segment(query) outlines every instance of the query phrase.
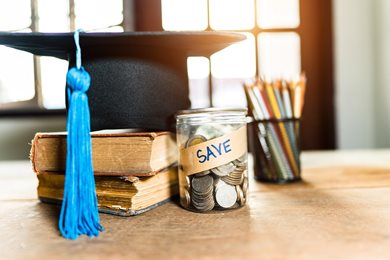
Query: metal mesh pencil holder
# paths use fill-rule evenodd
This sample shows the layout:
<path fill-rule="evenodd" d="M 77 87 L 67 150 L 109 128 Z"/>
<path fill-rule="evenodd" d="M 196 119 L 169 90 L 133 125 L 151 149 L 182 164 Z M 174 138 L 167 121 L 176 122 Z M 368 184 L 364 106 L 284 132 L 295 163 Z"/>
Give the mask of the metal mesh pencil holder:
<path fill-rule="evenodd" d="M 301 179 L 300 149 L 299 140 L 300 123 L 299 119 L 270 119 L 268 120 L 253 121 L 249 126 L 249 133 L 250 139 L 249 146 L 250 150 L 254 156 L 254 168 L 255 178 L 260 181 L 279 183 L 285 183 L 297 181 Z"/>

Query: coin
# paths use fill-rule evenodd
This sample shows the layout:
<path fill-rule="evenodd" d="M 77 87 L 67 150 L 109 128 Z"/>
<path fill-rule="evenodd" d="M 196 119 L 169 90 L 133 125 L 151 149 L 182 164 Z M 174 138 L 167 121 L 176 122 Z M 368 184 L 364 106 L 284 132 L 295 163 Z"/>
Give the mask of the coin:
<path fill-rule="evenodd" d="M 206 175 L 204 176 L 198 177 L 194 176 L 192 179 L 191 184 L 192 184 L 192 188 L 196 193 L 201 194 L 206 194 L 210 192 L 210 189 L 213 189 L 213 179 L 210 175 Z"/>
<path fill-rule="evenodd" d="M 204 192 L 203 185 L 202 188 L 203 190 L 200 192 L 195 189 L 191 189 L 191 201 L 194 208 L 200 211 L 208 211 L 214 208 L 215 204 L 213 196 L 213 184 L 211 184 L 209 189 L 208 190 Z M 203 178 L 202 183 L 204 180 L 205 175 L 204 177 L 197 178 L 199 179 Z M 212 178 L 210 179 L 214 179 L 210 176 L 208 175 L 207 176 Z"/>
<path fill-rule="evenodd" d="M 208 211 L 214 208 L 215 204 L 213 197 L 213 192 L 211 191 L 210 193 L 205 196 L 201 196 L 197 195 L 194 193 L 192 193 L 192 196 L 191 199 L 193 207 L 200 211 Z"/>
<path fill-rule="evenodd" d="M 205 137 L 201 135 L 195 135 L 193 136 L 187 140 L 185 147 L 187 148 L 188 147 L 196 145 L 204 142 L 207 141 L 206 137 Z"/>
<path fill-rule="evenodd" d="M 240 170 L 245 170 L 247 166 L 246 167 L 246 162 L 240 162 L 242 163 L 235 164 L 236 168 Z"/>
<path fill-rule="evenodd" d="M 240 157 L 234 160 L 233 163 L 235 166 L 239 166 L 246 165 L 247 157 L 245 153 L 244 155 L 243 155 Z"/>
<path fill-rule="evenodd" d="M 181 174 L 179 177 L 179 181 L 180 187 L 188 188 L 190 185 L 190 181 L 188 176 Z"/>
<path fill-rule="evenodd" d="M 211 173 L 209 170 L 205 170 L 207 171 L 203 171 L 195 174 L 195 176 L 199 177 L 207 175 Z"/>
<path fill-rule="evenodd" d="M 211 169 L 211 171 L 218 176 L 225 176 L 229 174 L 230 173 L 235 170 L 235 167 L 233 163 L 231 162 L 228 163 Z"/>
<path fill-rule="evenodd" d="M 239 185 L 243 182 L 244 176 L 242 171 L 238 171 L 236 170 L 232 172 L 229 175 L 221 177 L 221 181 L 222 180 L 226 183 L 235 186 L 235 185 Z"/>
<path fill-rule="evenodd" d="M 248 189 L 248 179 L 245 175 L 244 178 L 242 186 L 242 189 L 245 196 L 246 196 Z"/>
<path fill-rule="evenodd" d="M 214 200 L 211 200 L 210 203 L 201 205 L 198 205 L 193 203 L 194 208 L 198 210 L 199 211 L 204 212 L 212 210 L 214 208 L 215 204 Z"/>
<path fill-rule="evenodd" d="M 237 200 L 242 207 L 245 204 L 246 200 L 245 195 L 244 197 L 244 193 L 243 191 L 239 185 L 237 185 L 236 187 L 235 185 L 237 196 Z"/>
<path fill-rule="evenodd" d="M 220 125 L 222 126 L 218 127 L 218 131 L 221 133 L 218 135 L 223 135 L 227 133 L 231 132 L 237 129 L 237 126 L 231 125 Z"/>
<path fill-rule="evenodd" d="M 197 128 L 195 135 L 200 135 L 205 137 L 208 139 L 212 139 L 218 136 L 221 136 L 223 133 L 220 131 L 219 126 L 216 126 L 208 124 L 207 125 L 203 125 Z"/>
<path fill-rule="evenodd" d="M 183 207 L 188 208 L 190 204 L 190 195 L 187 189 L 183 188 L 181 188 L 180 191 L 180 202 Z"/>
<path fill-rule="evenodd" d="M 216 188 L 215 189 L 215 199 L 218 205 L 224 208 L 229 208 L 233 206 L 236 203 L 237 199 L 237 193 L 235 187 L 236 186 L 229 185 L 223 182 L 219 182 Z"/>

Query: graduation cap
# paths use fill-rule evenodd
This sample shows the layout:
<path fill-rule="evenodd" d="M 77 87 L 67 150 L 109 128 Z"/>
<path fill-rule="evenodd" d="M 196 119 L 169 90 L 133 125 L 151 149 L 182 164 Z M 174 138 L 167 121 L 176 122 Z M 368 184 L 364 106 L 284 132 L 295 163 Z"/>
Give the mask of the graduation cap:
<path fill-rule="evenodd" d="M 51 56 L 69 60 L 70 69 L 67 75 L 67 106 L 68 110 L 67 131 L 67 154 L 64 193 L 59 223 L 60 232 L 66 238 L 75 239 L 80 235 L 97 236 L 103 229 L 99 220 L 92 162 L 90 130 L 124 128 L 143 128 L 165 130 L 170 128 L 169 120 L 176 112 L 190 107 L 187 82 L 186 59 L 188 55 L 199 55 L 206 56 L 235 42 L 246 38 L 237 34 L 203 32 L 195 33 L 170 33 L 166 32 L 152 33 L 81 33 L 77 31 L 73 34 L 69 33 L 55 34 L 33 33 L 0 33 L 0 44 L 43 56 Z M 81 62 L 81 44 L 83 51 L 83 62 Z M 89 101 L 86 94 L 88 90 Z"/>
<path fill-rule="evenodd" d="M 207 56 L 235 42 L 243 40 L 245 36 L 238 34 L 215 32 L 128 32 L 124 33 L 80 33 L 80 43 L 82 50 L 83 67 L 91 74 L 91 86 L 88 92 L 91 121 L 91 130 L 127 128 L 139 128 L 155 130 L 173 130 L 172 118 L 176 111 L 190 108 L 187 70 L 186 65 L 188 56 Z M 42 56 L 51 56 L 70 61 L 68 66 L 73 67 L 76 60 L 73 33 L 0 33 L 0 44 Z"/>

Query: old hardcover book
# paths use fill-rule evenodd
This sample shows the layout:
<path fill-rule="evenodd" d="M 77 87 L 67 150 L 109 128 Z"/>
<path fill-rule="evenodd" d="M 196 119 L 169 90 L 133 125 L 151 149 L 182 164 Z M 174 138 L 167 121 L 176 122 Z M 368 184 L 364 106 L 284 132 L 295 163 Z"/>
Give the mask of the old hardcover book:
<path fill-rule="evenodd" d="M 173 135 L 169 132 L 153 132 L 100 131 L 91 133 L 92 141 L 92 151 L 94 175 L 138 176 L 150 176 L 173 164 L 177 161 L 177 150 Z M 30 156 L 34 172 L 38 174 L 47 173 L 64 173 L 66 164 L 66 133 L 37 133 L 32 142 L 32 146 Z"/>
<path fill-rule="evenodd" d="M 177 167 L 170 167 L 153 176 L 146 177 L 124 176 L 95 176 L 96 194 L 97 194 L 99 211 L 101 212 L 124 216 L 130 216 L 139 214 L 154 208 L 170 200 L 173 196 L 178 194 L 178 184 Z M 60 203 L 63 197 L 64 175 L 58 174 L 38 174 L 38 197 L 43 202 L 56 203 Z"/>

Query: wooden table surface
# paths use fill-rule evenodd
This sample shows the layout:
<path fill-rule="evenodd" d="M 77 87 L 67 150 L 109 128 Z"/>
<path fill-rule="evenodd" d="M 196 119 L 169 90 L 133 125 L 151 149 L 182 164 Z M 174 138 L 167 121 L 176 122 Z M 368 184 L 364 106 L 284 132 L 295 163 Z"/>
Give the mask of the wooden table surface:
<path fill-rule="evenodd" d="M 377 150 L 375 151 L 309 152 L 302 154 L 303 172 L 304 182 L 285 185 L 277 185 L 258 183 L 251 179 L 248 205 L 241 209 L 220 213 L 206 214 L 192 213 L 181 208 L 175 203 L 166 204 L 140 216 L 127 218 L 101 214 L 101 221 L 106 230 L 96 239 L 82 237 L 75 241 L 69 241 L 60 237 L 57 228 L 58 207 L 40 203 L 36 198 L 36 190 L 37 182 L 28 162 L 0 162 L 0 259 L 46 259 L 75 258 L 112 259 L 187 258 L 315 259 L 390 259 L 390 150 Z"/>

